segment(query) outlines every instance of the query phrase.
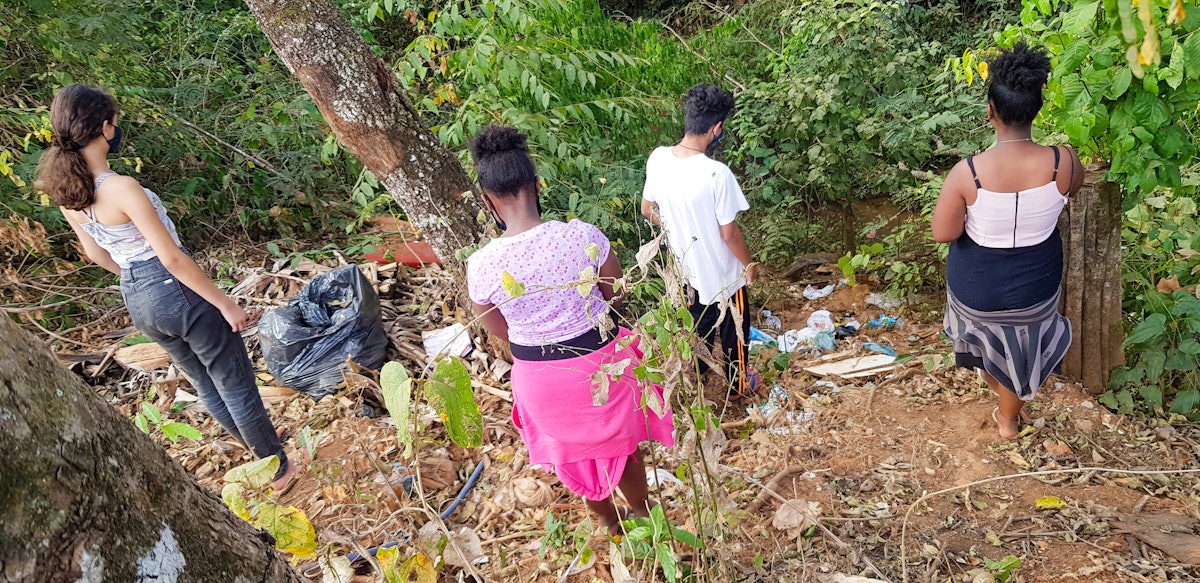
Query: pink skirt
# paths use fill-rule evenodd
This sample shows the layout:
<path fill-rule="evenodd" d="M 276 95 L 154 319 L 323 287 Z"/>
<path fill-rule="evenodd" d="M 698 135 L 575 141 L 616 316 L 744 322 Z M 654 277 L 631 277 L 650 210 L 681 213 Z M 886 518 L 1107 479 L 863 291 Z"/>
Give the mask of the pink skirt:
<path fill-rule="evenodd" d="M 669 405 L 661 418 L 643 404 L 643 387 L 631 371 L 640 364 L 641 353 L 636 339 L 630 346 L 621 349 L 617 340 L 588 355 L 554 361 L 526 361 L 514 359 L 512 374 L 513 400 L 513 421 L 530 454 L 530 463 L 543 465 L 556 474 L 569 490 L 591 500 L 602 500 L 611 496 L 630 458 L 641 441 L 655 440 L 669 447 L 674 445 L 674 425 Z M 600 371 L 600 365 L 629 360 L 622 375 L 610 377 L 607 403 L 593 406 L 593 373 Z M 651 385 L 646 389 L 653 392 L 661 403 L 663 391 L 659 385 Z M 618 334 L 618 340 L 633 335 L 623 327 Z"/>

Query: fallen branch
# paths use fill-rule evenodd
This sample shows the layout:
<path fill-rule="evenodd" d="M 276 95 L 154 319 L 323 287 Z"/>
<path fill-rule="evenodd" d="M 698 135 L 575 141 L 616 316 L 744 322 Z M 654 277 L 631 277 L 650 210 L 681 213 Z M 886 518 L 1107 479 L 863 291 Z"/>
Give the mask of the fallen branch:
<path fill-rule="evenodd" d="M 777 491 L 782 484 L 784 480 L 795 474 L 804 472 L 805 468 L 798 466 L 792 466 L 782 470 L 773 477 L 752 502 L 747 506 L 747 510 L 752 513 L 757 512 L 761 507 L 773 494 L 778 497 Z"/>

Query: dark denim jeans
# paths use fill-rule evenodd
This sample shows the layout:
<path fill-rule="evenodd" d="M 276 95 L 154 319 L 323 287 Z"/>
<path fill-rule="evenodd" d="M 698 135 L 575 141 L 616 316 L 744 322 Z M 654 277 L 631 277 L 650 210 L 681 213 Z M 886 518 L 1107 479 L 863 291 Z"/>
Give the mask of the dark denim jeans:
<path fill-rule="evenodd" d="M 135 263 L 121 272 L 121 290 L 133 323 L 146 336 L 160 345 L 195 388 L 204 405 L 224 429 L 248 447 L 259 458 L 278 455 L 281 464 L 276 477 L 282 476 L 288 466 L 288 461 L 272 423 L 265 410 L 256 386 L 254 372 L 241 337 L 233 332 L 218 309 L 178 281 L 156 258 Z"/>

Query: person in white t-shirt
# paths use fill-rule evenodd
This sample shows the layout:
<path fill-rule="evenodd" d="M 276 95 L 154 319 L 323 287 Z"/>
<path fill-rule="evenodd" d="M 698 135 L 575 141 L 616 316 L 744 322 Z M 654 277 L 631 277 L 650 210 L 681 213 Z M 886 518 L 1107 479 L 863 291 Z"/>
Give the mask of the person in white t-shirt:
<path fill-rule="evenodd" d="M 735 177 L 726 165 L 707 156 L 705 152 L 723 136 L 725 121 L 735 102 L 730 92 L 710 84 L 697 84 L 684 95 L 685 135 L 677 145 L 656 148 L 648 159 L 641 211 L 650 221 L 666 230 L 670 247 L 690 287 L 690 310 L 696 321 L 696 330 L 711 349 L 719 329 L 731 394 L 736 399 L 753 393 L 755 378 L 747 369 L 747 345 L 750 321 L 746 287 L 754 281 L 756 272 L 742 232 L 735 221 L 739 212 L 747 210 L 749 205 Z M 708 367 L 702 362 L 698 365 L 703 373 Z"/>

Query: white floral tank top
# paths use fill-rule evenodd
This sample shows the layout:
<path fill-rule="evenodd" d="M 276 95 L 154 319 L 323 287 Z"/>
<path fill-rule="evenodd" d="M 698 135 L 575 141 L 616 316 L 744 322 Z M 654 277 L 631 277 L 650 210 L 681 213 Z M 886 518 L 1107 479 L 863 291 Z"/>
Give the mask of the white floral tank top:
<path fill-rule="evenodd" d="M 123 269 L 129 268 L 132 263 L 153 258 L 157 255 L 150 244 L 132 221 L 119 225 L 110 226 L 96 222 L 93 209 L 90 207 L 82 212 L 90 219 L 90 222 L 80 224 L 81 228 L 96 241 L 99 246 L 108 251 L 113 260 Z M 158 195 L 149 189 L 143 188 L 161 222 L 178 246 L 180 242 L 175 226 L 168 216 Z M 109 172 L 96 177 L 94 189 L 98 190 L 103 181 L 117 173 Z"/>

